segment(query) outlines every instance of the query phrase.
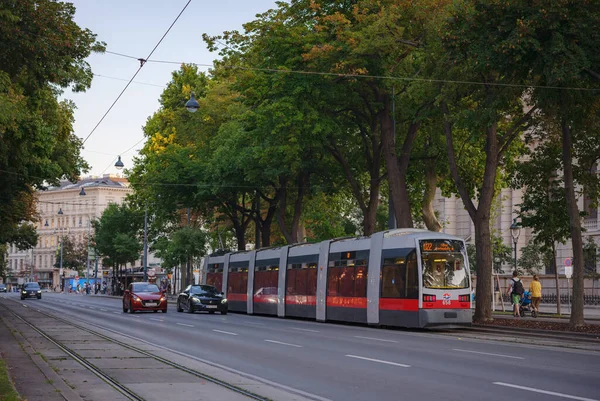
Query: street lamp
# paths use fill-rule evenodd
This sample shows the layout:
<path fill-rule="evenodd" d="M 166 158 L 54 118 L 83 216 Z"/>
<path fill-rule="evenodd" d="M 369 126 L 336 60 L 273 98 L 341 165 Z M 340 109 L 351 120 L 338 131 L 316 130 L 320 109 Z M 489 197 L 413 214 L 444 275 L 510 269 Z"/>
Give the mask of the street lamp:
<path fill-rule="evenodd" d="M 186 102 L 185 106 L 188 111 L 192 113 L 196 112 L 199 108 L 200 106 L 196 99 L 195 98 L 194 94 L 192 91 L 190 99 Z"/>
<path fill-rule="evenodd" d="M 91 290 L 90 287 L 90 248 L 91 224 L 91 216 L 92 215 L 88 214 L 88 225 L 87 248 L 87 259 L 86 263 L 87 267 L 86 279 L 87 283 L 86 294 L 90 295 L 89 294 Z M 86 194 L 83 188 L 83 186 L 79 194 L 81 196 L 86 196 Z M 120 162 L 120 158 L 119 156 L 119 161 L 117 162 Z M 122 166 L 122 161 L 121 164 Z"/>
<path fill-rule="evenodd" d="M 121 157 L 119 154 L 118 159 L 114 166 L 119 170 L 123 169 L 124 167 L 124 165 L 122 161 L 121 162 Z"/>
<path fill-rule="evenodd" d="M 518 223 L 516 218 L 514 218 L 513 221 L 512 225 L 510 226 L 511 234 L 513 240 L 514 248 L 514 269 L 516 272 L 517 268 L 517 245 L 518 239 L 520 235 L 521 227 L 520 223 Z"/>

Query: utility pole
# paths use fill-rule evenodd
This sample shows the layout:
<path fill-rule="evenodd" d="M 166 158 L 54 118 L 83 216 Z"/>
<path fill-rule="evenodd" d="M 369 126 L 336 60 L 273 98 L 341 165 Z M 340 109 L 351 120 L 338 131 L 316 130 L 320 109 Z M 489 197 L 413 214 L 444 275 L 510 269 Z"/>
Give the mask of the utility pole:
<path fill-rule="evenodd" d="M 144 236 L 143 263 L 143 281 L 147 281 L 147 264 L 148 266 L 147 260 L 148 256 L 147 241 L 148 223 L 147 208 L 147 204 L 145 208 L 144 223 Z"/>

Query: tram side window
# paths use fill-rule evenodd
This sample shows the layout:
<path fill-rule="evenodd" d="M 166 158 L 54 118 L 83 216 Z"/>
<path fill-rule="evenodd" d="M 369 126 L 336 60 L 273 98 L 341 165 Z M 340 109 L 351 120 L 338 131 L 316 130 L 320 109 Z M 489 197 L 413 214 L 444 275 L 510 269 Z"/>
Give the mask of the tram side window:
<path fill-rule="evenodd" d="M 228 293 L 237 294 L 247 294 L 248 268 L 232 268 L 230 271 L 228 281 Z"/>
<path fill-rule="evenodd" d="M 300 263 L 288 265 L 288 268 L 286 276 L 286 287 L 287 295 L 295 295 L 312 296 L 316 295 L 317 279 L 317 263 L 309 262 L 311 263 Z"/>
<path fill-rule="evenodd" d="M 418 273 L 416 257 L 416 253 L 413 252 L 405 258 L 385 258 L 383 262 L 381 285 L 381 298 L 418 299 Z"/>
<path fill-rule="evenodd" d="M 265 266 L 263 267 L 257 267 L 255 272 L 254 283 L 254 287 L 255 295 L 278 295 L 278 266 Z"/>
<path fill-rule="evenodd" d="M 347 261 L 331 261 L 328 271 L 328 291 L 327 295 L 331 296 L 350 297 L 366 297 L 368 273 L 367 268 L 367 260 L 356 260 L 354 266 L 344 266 Z"/>

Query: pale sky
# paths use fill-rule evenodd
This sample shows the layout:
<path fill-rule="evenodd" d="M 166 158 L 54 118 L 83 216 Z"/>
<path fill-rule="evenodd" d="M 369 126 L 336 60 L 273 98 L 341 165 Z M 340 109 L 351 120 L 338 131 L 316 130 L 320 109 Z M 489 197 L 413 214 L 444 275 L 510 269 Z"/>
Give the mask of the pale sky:
<path fill-rule="evenodd" d="M 126 168 L 132 168 L 132 158 L 142 146 L 143 141 L 127 153 L 123 153 L 143 138 L 142 127 L 146 121 L 159 107 L 158 100 L 173 71 L 180 67 L 175 64 L 146 63 L 136 78 L 108 115 L 85 144 L 82 155 L 91 166 L 90 175 L 117 173 L 114 162 L 120 153 Z M 98 40 L 106 42 L 108 50 L 145 59 L 188 0 L 70 0 L 77 9 L 75 20 L 80 27 L 88 28 L 98 35 Z M 193 0 L 150 59 L 211 64 L 218 55 L 207 51 L 201 34 L 217 35 L 229 30 L 242 30 L 242 24 L 254 20 L 256 15 L 276 6 L 274 0 Z M 73 100 L 76 105 L 74 130 L 77 136 L 83 139 L 89 134 L 138 68 L 139 61 L 106 53 L 101 55 L 93 54 L 87 59 L 96 75 L 90 89 L 84 93 L 65 92 L 64 97 Z M 203 72 L 207 67 L 200 67 Z"/>

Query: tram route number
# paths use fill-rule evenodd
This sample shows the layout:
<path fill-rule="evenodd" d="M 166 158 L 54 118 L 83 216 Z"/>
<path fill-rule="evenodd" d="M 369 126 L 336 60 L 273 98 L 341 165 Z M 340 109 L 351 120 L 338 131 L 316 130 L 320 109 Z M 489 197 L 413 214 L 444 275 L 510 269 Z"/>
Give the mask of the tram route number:
<path fill-rule="evenodd" d="M 448 252 L 452 252 L 454 251 L 454 247 L 446 242 L 439 242 L 427 241 L 422 243 L 422 247 L 425 252 L 429 251 Z"/>

